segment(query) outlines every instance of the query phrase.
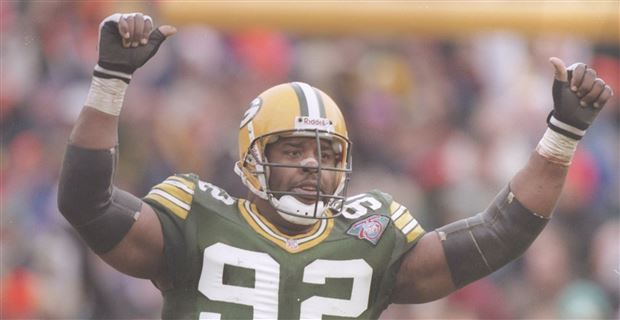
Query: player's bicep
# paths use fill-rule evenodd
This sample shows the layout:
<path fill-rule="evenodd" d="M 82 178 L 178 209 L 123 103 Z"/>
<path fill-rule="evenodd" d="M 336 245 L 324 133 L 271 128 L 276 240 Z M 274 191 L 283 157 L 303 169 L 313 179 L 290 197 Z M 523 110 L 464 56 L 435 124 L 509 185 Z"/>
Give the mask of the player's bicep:
<path fill-rule="evenodd" d="M 415 247 L 408 252 L 404 258 L 397 275 L 396 281 L 391 300 L 395 303 L 420 303 L 432 301 L 445 296 L 454 291 L 455 287 L 452 281 L 449 267 L 447 262 L 442 244 L 437 232 L 431 232 L 424 235 L 417 243 Z"/>
<path fill-rule="evenodd" d="M 158 276 L 162 271 L 164 264 L 164 257 L 163 248 L 164 244 L 163 235 L 161 224 L 156 214 L 150 205 L 143 203 L 138 218 L 124 238 L 110 251 L 100 255 L 104 261 L 119 271 L 131 276 L 142 278 L 152 279 Z"/>

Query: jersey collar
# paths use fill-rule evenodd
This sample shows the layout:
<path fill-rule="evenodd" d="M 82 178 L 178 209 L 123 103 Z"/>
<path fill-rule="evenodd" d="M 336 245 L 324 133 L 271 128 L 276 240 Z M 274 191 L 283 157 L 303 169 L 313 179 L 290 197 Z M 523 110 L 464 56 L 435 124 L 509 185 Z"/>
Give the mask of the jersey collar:
<path fill-rule="evenodd" d="M 241 198 L 238 202 L 238 207 L 243 217 L 253 230 L 271 242 L 288 252 L 293 253 L 301 252 L 311 248 L 317 245 L 327 238 L 333 229 L 334 223 L 333 219 L 320 219 L 311 229 L 304 233 L 293 236 L 285 234 L 278 230 L 275 226 L 259 213 L 255 205 Z"/>

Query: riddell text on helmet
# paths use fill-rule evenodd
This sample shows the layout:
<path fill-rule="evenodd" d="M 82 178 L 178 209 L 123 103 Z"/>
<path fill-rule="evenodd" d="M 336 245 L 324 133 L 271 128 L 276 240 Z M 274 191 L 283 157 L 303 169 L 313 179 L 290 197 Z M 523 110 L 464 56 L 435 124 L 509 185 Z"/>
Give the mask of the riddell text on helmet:
<path fill-rule="evenodd" d="M 331 120 L 324 118 L 299 117 L 296 117 L 295 124 L 295 129 L 317 129 L 322 131 L 326 131 L 330 132 L 334 130 L 333 125 Z"/>

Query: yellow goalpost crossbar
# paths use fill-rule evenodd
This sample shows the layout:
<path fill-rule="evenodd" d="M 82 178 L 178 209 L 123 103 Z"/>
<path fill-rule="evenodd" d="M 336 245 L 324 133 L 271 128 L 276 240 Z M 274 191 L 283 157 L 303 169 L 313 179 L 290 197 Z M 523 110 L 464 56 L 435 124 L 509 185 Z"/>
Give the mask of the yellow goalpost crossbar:
<path fill-rule="evenodd" d="M 464 37 L 481 32 L 503 30 L 514 31 L 529 37 L 545 35 L 560 35 L 582 37 L 598 42 L 620 43 L 619 1 L 610 1 L 205 1 L 159 2 L 159 7 L 162 21 L 176 25 L 203 24 L 225 31 L 231 31 L 254 27 L 272 28 L 294 33 L 318 35 L 399 36 Z"/>

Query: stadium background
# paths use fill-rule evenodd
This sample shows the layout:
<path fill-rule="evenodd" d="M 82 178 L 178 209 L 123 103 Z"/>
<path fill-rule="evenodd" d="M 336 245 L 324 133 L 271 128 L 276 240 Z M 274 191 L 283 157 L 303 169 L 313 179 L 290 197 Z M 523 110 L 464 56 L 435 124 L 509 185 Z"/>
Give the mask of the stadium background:
<path fill-rule="evenodd" d="M 167 41 L 152 61 L 136 73 L 127 95 L 121 121 L 121 163 L 116 183 L 139 196 L 173 172 L 192 172 L 240 197 L 245 193 L 231 167 L 237 156 L 236 138 L 239 119 L 254 96 L 270 86 L 284 81 L 301 80 L 323 89 L 339 103 L 347 119 L 354 146 L 354 171 L 351 194 L 378 187 L 405 203 L 428 230 L 482 210 L 525 161 L 545 129 L 544 120 L 551 106 L 552 69 L 546 59 L 556 55 L 568 63 L 582 61 L 594 67 L 616 93 L 579 147 L 554 219 L 524 256 L 506 268 L 439 301 L 427 304 L 389 307 L 382 318 L 618 318 L 620 254 L 619 146 L 620 130 L 620 53 L 618 35 L 618 1 L 578 2 L 478 2 L 466 5 L 461 2 L 386 2 L 382 4 L 318 1 L 292 4 L 269 2 L 227 2 L 199 3 L 4 1 L 0 3 L 1 51 L 1 120 L 0 318 L 159 318 L 161 298 L 150 282 L 120 275 L 88 251 L 56 210 L 58 172 L 69 131 L 85 99 L 96 58 L 97 23 L 115 11 L 143 11 L 153 16 L 157 22 L 177 25 L 179 33 Z"/>

